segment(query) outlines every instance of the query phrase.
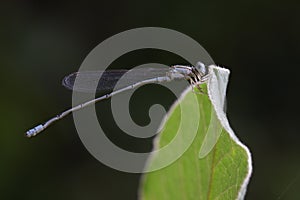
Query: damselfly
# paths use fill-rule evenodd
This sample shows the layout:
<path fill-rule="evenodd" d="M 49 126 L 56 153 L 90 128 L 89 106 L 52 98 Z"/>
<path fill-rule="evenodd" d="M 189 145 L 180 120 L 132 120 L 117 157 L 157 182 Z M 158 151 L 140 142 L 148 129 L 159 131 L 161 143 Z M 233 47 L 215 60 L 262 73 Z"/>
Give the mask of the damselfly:
<path fill-rule="evenodd" d="M 67 88 L 75 91 L 86 92 L 95 92 L 95 88 L 93 91 L 93 86 L 96 86 L 96 92 L 101 92 L 114 90 L 111 92 L 99 97 L 83 103 L 69 109 L 63 112 L 43 123 L 29 130 L 25 134 L 25 136 L 30 138 L 41 132 L 55 122 L 63 118 L 73 112 L 95 103 L 111 97 L 117 94 L 146 84 L 153 83 L 169 82 L 173 80 L 184 79 L 188 80 L 192 87 L 196 87 L 201 91 L 200 84 L 205 83 L 208 79 L 209 76 L 207 67 L 203 63 L 199 62 L 194 66 L 176 65 L 166 68 L 155 68 L 137 69 L 130 73 L 130 76 L 126 76 L 126 84 L 121 84 L 124 86 L 120 88 L 114 88 L 119 79 L 129 71 L 127 70 L 118 70 L 96 71 L 90 71 L 76 72 L 69 75 L 64 78 L 62 84 Z M 76 84 L 74 83 L 76 78 Z"/>

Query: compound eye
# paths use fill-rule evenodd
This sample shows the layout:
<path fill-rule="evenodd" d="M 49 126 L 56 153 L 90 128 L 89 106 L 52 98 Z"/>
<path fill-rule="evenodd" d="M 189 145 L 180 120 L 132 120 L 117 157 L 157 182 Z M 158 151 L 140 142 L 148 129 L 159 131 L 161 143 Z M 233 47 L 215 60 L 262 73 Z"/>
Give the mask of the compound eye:
<path fill-rule="evenodd" d="M 195 66 L 195 67 L 200 73 L 204 75 L 207 74 L 207 70 L 205 66 L 202 62 L 197 62 Z"/>

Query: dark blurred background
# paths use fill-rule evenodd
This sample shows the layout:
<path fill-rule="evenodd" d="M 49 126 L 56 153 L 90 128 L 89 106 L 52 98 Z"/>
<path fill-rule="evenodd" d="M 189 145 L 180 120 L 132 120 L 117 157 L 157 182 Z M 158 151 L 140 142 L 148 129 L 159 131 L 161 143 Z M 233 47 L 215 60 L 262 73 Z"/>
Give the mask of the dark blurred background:
<path fill-rule="evenodd" d="M 254 171 L 248 190 L 246 199 L 299 199 L 300 179 L 300 166 L 299 105 L 299 100 L 300 44 L 300 5 L 299 1 L 214 1 L 98 1 L 94 2 L 82 1 L 15 1 L 1 1 L 0 5 L 0 55 L 1 85 L 0 168 L 0 199 L 136 199 L 140 174 L 129 174 L 117 171 L 105 166 L 92 157 L 83 146 L 78 136 L 71 116 L 51 127 L 38 137 L 31 139 L 22 136 L 26 130 L 71 106 L 71 92 L 61 86 L 61 79 L 66 75 L 77 70 L 85 57 L 94 47 L 107 38 L 122 31 L 138 27 L 151 26 L 170 28 L 188 35 L 200 43 L 210 54 L 216 63 L 229 68 L 231 72 L 227 101 L 228 105 L 228 116 L 232 126 L 241 141 L 249 147 L 253 155 Z M 148 100 L 131 105 L 133 115 L 140 124 L 147 123 L 145 104 L 157 103 L 158 96 L 167 107 L 175 99 L 161 88 L 154 86 L 148 88 L 147 92 L 134 94 L 139 98 Z M 155 51 L 144 51 L 122 57 L 114 67 L 127 68 L 132 64 L 140 64 L 148 62 L 160 62 L 166 64 L 175 64 L 181 60 L 165 52 Z M 108 117 L 101 122 L 111 132 L 116 143 L 131 150 L 144 151 L 151 148 L 151 142 L 131 142 L 125 137 L 114 137 L 114 133 L 120 132 Z M 99 115 L 110 116 L 109 101 L 98 104 Z"/>

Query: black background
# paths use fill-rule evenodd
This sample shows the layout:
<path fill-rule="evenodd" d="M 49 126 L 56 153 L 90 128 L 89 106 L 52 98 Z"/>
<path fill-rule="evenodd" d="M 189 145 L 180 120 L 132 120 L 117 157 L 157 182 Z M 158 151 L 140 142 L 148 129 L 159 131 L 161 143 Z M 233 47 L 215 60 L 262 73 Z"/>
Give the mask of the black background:
<path fill-rule="evenodd" d="M 140 175 L 123 173 L 107 167 L 100 163 L 89 154 L 80 141 L 71 117 L 67 118 L 48 129 L 40 136 L 30 140 L 23 137 L 23 133 L 37 123 L 42 122 L 71 105 L 71 92 L 64 89 L 61 85 L 61 80 L 65 75 L 77 70 L 84 58 L 94 47 L 107 38 L 122 31 L 138 27 L 153 26 L 174 29 L 190 36 L 200 43 L 210 54 L 216 63 L 230 69 L 231 73 L 227 96 L 228 114 L 231 125 L 242 142 L 248 146 L 253 154 L 254 172 L 248 190 L 246 199 L 298 199 L 300 186 L 299 133 L 299 83 L 300 5 L 299 1 L 193 1 L 151 1 L 103 1 L 0 1 L 0 67 L 1 73 L 0 84 L 1 88 L 0 165 L 0 199 L 136 199 Z M 148 86 L 147 96 L 136 93 L 144 101 L 130 105 L 138 124 L 147 123 L 147 110 L 145 105 L 160 99 L 164 105 L 170 105 L 172 97 L 161 88 Z M 114 67 L 127 68 L 132 64 L 139 64 L 154 61 L 172 65 L 181 60 L 161 52 L 148 51 L 131 55 L 116 63 Z M 110 136 L 120 145 L 131 150 L 143 151 L 151 148 L 151 141 L 143 142 L 129 142 L 127 137 Z M 96 106 L 101 110 L 98 115 L 109 115 L 109 102 L 103 102 Z M 102 123 L 113 134 L 119 131 L 107 118 Z"/>

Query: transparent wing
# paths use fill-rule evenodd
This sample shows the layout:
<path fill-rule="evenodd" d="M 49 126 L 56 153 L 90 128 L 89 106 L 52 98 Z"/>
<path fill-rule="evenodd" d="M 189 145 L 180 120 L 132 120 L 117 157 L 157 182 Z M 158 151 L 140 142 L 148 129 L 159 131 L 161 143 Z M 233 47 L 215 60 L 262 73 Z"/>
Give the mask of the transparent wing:
<path fill-rule="evenodd" d="M 118 85 L 117 89 L 131 85 L 140 81 L 157 77 L 166 76 L 166 73 L 170 70 L 167 68 L 139 68 L 141 69 L 125 70 L 118 70 L 96 71 L 90 71 L 76 72 L 66 76 L 62 81 L 62 85 L 68 89 L 81 92 L 95 92 L 95 85 L 96 87 L 96 92 L 107 92 L 113 90 L 118 81 L 122 78 L 122 84 Z M 76 80 L 76 86 L 75 83 L 75 78 Z"/>

